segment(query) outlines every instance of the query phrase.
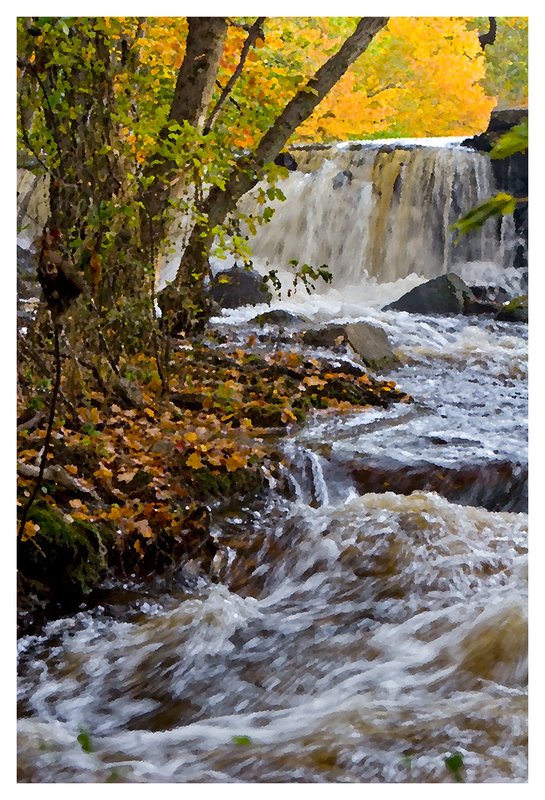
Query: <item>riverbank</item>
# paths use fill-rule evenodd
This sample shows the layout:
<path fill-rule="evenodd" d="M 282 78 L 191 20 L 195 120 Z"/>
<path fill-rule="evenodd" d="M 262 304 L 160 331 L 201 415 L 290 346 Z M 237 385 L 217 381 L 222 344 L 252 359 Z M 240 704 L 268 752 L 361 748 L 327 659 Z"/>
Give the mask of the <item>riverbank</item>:
<path fill-rule="evenodd" d="M 311 409 L 342 411 L 376 405 L 384 408 L 395 402 L 411 401 L 392 381 L 381 381 L 353 362 L 307 356 L 301 347 L 304 335 L 250 334 L 245 346 L 230 347 L 226 336 L 211 331 L 203 340 L 179 340 L 173 349 L 168 397 L 163 395 L 154 359 L 142 354 L 123 365 L 123 377 L 132 387 L 123 400 L 112 396 L 87 373 L 83 401 L 76 407 L 70 402 L 73 365 L 66 356 L 61 385 L 61 402 L 52 433 L 52 442 L 38 500 L 33 504 L 18 542 L 18 591 L 21 625 L 76 609 L 105 578 L 140 580 L 193 561 L 205 575 L 212 571 L 217 548 L 209 530 L 214 515 L 263 495 L 282 462 L 277 440 L 295 425 L 301 424 Z M 46 428 L 49 385 L 29 370 L 28 384 L 20 389 L 18 425 L 18 506 L 21 511 L 31 493 L 38 474 Z M 346 354 L 346 344 L 338 342 L 338 352 Z M 268 352 L 256 353 L 255 343 Z"/>

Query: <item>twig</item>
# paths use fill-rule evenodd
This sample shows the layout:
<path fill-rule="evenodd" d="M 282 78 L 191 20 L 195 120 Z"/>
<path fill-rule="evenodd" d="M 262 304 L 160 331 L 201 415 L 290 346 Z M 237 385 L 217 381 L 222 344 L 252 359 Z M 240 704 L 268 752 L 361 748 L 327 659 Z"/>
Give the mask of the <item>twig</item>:
<path fill-rule="evenodd" d="M 80 493 L 84 493 L 90 495 L 95 500 L 99 501 L 100 499 L 94 490 L 85 486 L 79 481 L 68 473 L 61 465 L 54 464 L 45 468 L 42 475 L 42 479 L 48 481 L 52 481 L 66 488 Z M 40 468 L 23 462 L 17 462 L 17 472 L 26 477 L 35 478 L 39 476 Z"/>
<path fill-rule="evenodd" d="M 203 134 L 205 135 L 210 131 L 214 121 L 224 104 L 235 83 L 242 71 L 249 52 L 250 48 L 258 38 L 263 36 L 262 27 L 265 17 L 260 17 L 253 23 L 248 32 L 248 35 L 244 43 L 242 48 L 239 62 L 224 88 L 216 105 L 210 114 L 203 128 Z"/>
<path fill-rule="evenodd" d="M 55 368 L 56 368 L 55 381 L 50 402 L 49 417 L 40 465 L 34 489 L 22 511 L 21 520 L 18 533 L 19 537 L 23 533 L 29 511 L 40 489 L 44 475 L 51 437 L 56 408 L 57 399 L 60 387 L 61 375 L 61 364 L 59 340 L 60 325 L 57 320 L 53 319 Z"/>
<path fill-rule="evenodd" d="M 44 417 L 45 416 L 44 412 L 40 412 L 36 413 L 33 417 L 17 426 L 17 433 L 34 428 L 38 424 L 39 424 Z"/>

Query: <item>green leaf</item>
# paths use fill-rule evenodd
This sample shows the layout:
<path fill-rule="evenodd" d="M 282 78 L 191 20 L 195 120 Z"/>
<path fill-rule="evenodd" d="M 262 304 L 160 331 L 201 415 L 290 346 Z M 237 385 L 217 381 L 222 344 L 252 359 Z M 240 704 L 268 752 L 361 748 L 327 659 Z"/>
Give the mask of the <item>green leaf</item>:
<path fill-rule="evenodd" d="M 451 225 L 451 229 L 459 231 L 455 242 L 459 241 L 460 237 L 475 229 L 481 227 L 491 216 L 512 214 L 516 207 L 516 200 L 512 195 L 505 193 L 499 193 L 473 208 L 466 214 L 457 221 Z"/>
<path fill-rule="evenodd" d="M 233 743 L 239 746 L 248 746 L 252 744 L 252 741 L 250 737 L 246 735 L 236 735 L 231 738 Z"/>
<path fill-rule="evenodd" d="M 500 137 L 490 153 L 490 159 L 502 159 L 519 152 L 525 152 L 528 148 L 528 121 L 525 120 L 521 123 L 511 128 L 510 130 Z"/>
<path fill-rule="evenodd" d="M 464 765 L 462 756 L 459 752 L 455 752 L 444 758 L 444 762 L 446 766 L 449 771 L 453 776 L 456 782 L 464 782 L 463 777 L 461 774 Z"/>
<path fill-rule="evenodd" d="M 94 750 L 89 733 L 85 730 L 81 728 L 79 735 L 77 736 L 77 740 L 80 745 L 84 753 L 90 753 L 94 751 Z"/>

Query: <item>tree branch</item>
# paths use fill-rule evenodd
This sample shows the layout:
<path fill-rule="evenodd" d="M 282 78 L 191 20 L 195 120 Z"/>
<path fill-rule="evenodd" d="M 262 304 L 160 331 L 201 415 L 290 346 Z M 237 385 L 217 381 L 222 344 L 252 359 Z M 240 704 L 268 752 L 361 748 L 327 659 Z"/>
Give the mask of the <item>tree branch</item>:
<path fill-rule="evenodd" d="M 489 30 L 485 33 L 479 35 L 479 40 L 482 50 L 484 50 L 486 46 L 494 43 L 496 38 L 497 30 L 497 22 L 496 17 L 492 16 L 488 18 L 489 20 Z"/>
<path fill-rule="evenodd" d="M 242 71 L 251 47 L 258 38 L 263 38 L 262 25 L 267 17 L 258 17 L 250 28 L 248 34 L 241 51 L 239 62 L 232 75 L 223 89 L 219 99 L 209 116 L 203 128 L 203 133 L 207 134 L 210 130 L 215 119 L 221 110 L 226 100 Z"/>

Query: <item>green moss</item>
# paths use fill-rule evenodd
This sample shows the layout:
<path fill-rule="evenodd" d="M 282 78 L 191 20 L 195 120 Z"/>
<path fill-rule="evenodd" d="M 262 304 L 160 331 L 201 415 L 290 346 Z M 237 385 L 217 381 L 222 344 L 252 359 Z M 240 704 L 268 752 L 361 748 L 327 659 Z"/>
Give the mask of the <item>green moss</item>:
<path fill-rule="evenodd" d="M 109 547 L 113 545 L 113 534 L 110 529 L 79 521 L 68 522 L 59 511 L 44 504 L 34 504 L 27 518 L 40 527 L 33 537 L 25 541 L 18 540 L 17 564 L 18 570 L 18 588 L 22 607 L 28 606 L 32 597 L 42 605 L 54 604 L 68 609 L 77 605 L 85 595 L 95 588 L 107 570 Z"/>
<path fill-rule="evenodd" d="M 503 306 L 499 313 L 496 315 L 496 319 L 500 321 L 523 322 L 528 322 L 528 295 L 522 295 L 514 298 Z"/>

